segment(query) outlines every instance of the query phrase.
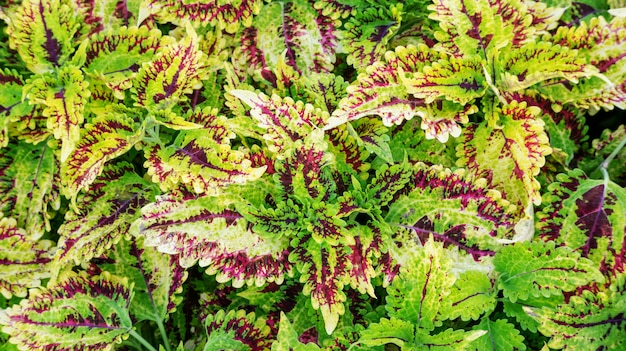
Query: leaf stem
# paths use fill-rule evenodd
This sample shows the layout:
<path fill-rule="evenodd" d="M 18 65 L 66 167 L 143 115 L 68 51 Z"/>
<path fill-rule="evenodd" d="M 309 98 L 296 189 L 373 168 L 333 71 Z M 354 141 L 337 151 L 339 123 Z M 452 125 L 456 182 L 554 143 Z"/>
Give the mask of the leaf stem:
<path fill-rule="evenodd" d="M 601 168 L 607 170 L 609 166 L 610 163 L 617 155 L 626 144 L 626 136 L 624 137 L 623 137 L 620 143 L 606 159 L 600 164 L 599 168 Z"/>
<path fill-rule="evenodd" d="M 133 329 L 131 329 L 129 333 L 129 334 L 142 344 L 145 347 L 150 351 L 156 351 L 158 350 L 147 341 L 139 334 Z"/>
<path fill-rule="evenodd" d="M 167 336 L 167 334 L 162 321 L 161 319 L 157 318 L 156 321 L 158 327 L 167 351 L 171 351 L 171 348 L 169 340 Z"/>

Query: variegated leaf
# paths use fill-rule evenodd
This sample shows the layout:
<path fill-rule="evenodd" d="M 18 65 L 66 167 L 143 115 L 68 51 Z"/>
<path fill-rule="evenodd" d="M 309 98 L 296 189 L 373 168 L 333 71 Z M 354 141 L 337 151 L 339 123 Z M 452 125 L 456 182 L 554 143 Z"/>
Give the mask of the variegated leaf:
<path fill-rule="evenodd" d="M 533 19 L 524 2 L 509 0 L 436 0 L 428 7 L 432 12 L 429 18 L 437 21 L 441 29 L 435 35 L 439 42 L 451 51 L 467 55 L 479 55 L 485 60 L 491 60 L 490 55 L 507 46 L 518 47 L 522 44 L 533 39 L 535 29 L 532 25 Z"/>
<path fill-rule="evenodd" d="M 410 97 L 405 84 L 405 75 L 420 71 L 423 67 L 441 59 L 446 56 L 442 53 L 434 50 L 425 45 L 398 47 L 394 51 L 390 51 L 385 54 L 385 61 L 375 63 L 358 76 L 357 80 L 347 88 L 348 95 L 340 101 L 337 109 L 332 115 L 324 129 L 331 129 L 343 123 L 371 115 L 377 115 L 382 117 L 384 124 L 388 126 L 401 123 L 421 114 L 425 105 L 423 100 Z"/>
<path fill-rule="evenodd" d="M 586 158 L 579 162 L 578 166 L 593 177 L 601 173 L 600 168 L 605 167 L 611 181 L 626 188 L 626 148 L 618 149 L 619 145 L 626 139 L 626 125 L 622 124 L 613 131 L 607 129 L 602 132 L 599 138 L 592 140 L 591 147 L 587 150 L 588 154 Z M 603 164 L 615 152 L 616 153 L 607 166 Z"/>
<path fill-rule="evenodd" d="M 107 257 L 110 261 L 100 265 L 101 269 L 119 276 L 128 277 L 134 284 L 134 295 L 130 310 L 130 315 L 139 320 L 150 320 L 159 322 L 167 320 L 168 314 L 173 312 L 182 299 L 181 295 L 184 283 L 187 277 L 187 271 L 178 264 L 179 256 L 158 252 L 156 248 L 144 246 L 144 237 L 132 237 L 118 242 Z"/>
<path fill-rule="evenodd" d="M 548 186 L 541 211 L 537 213 L 537 236 L 547 242 L 554 242 L 558 245 L 564 245 L 576 251 L 582 256 L 590 259 L 595 262 L 605 276 L 610 278 L 620 274 L 624 271 L 626 264 L 624 257 L 626 242 L 626 219 L 623 214 L 626 213 L 626 190 L 615 183 L 602 180 L 588 179 L 581 170 L 574 170 L 566 174 L 561 174 L 557 176 L 556 182 Z"/>
<path fill-rule="evenodd" d="M 548 84 L 540 87 L 539 91 L 548 98 L 561 104 L 572 103 L 579 107 L 597 110 L 601 108 L 611 109 L 615 106 L 622 109 L 626 109 L 626 55 L 623 48 L 626 43 L 626 17 L 615 17 L 609 23 L 601 16 L 592 18 L 589 22 L 583 22 L 577 27 L 560 27 L 554 36 L 547 39 L 554 43 L 578 50 L 578 55 L 587 59 L 587 63 L 596 68 L 602 77 L 596 76 L 586 79 L 575 85 L 567 84 Z"/>
<path fill-rule="evenodd" d="M 143 138 L 142 130 L 132 117 L 119 113 L 108 113 L 97 117 L 85 126 L 82 132 L 81 138 L 67 160 L 62 164 L 61 171 L 63 175 L 64 190 L 66 195 L 74 201 L 80 190 L 88 189 L 91 184 L 101 173 L 106 163 L 111 160 L 125 153 Z"/>
<path fill-rule="evenodd" d="M 388 8 L 369 7 L 359 11 L 345 23 L 341 43 L 347 53 L 347 63 L 353 66 L 357 71 L 361 72 L 367 67 L 378 61 L 382 61 L 390 39 L 399 28 L 402 20 L 402 6 L 392 6 Z"/>
<path fill-rule="evenodd" d="M 341 75 L 335 75 L 331 73 L 315 73 L 305 77 L 305 89 L 310 98 L 314 107 L 322 109 L 331 114 L 337 107 L 340 101 L 346 94 L 346 89 L 348 84 Z"/>
<path fill-rule="evenodd" d="M 223 309 L 216 313 L 207 317 L 204 323 L 206 332 L 208 338 L 203 350 L 204 351 L 241 350 L 258 351 L 269 350 L 273 340 L 273 336 L 265 318 L 259 317 L 257 318 L 253 312 L 247 313 L 243 310 L 231 310 L 227 313 Z"/>
<path fill-rule="evenodd" d="M 522 212 L 530 202 L 537 205 L 541 202 L 540 187 L 539 183 L 535 178 L 545 162 L 545 156 L 551 153 L 548 139 L 543 127 L 543 121 L 537 118 L 540 112 L 539 107 L 529 106 L 524 102 L 518 103 L 514 100 L 511 104 L 503 106 L 494 112 L 501 126 L 497 128 L 490 127 L 486 121 L 481 123 L 468 126 L 465 130 L 463 136 L 463 142 L 457 146 L 458 165 L 467 168 L 476 175 L 488 178 L 493 187 L 502 192 L 504 198 L 516 205 L 520 205 Z M 495 154 L 497 158 L 497 162 L 492 161 Z"/>
<path fill-rule="evenodd" d="M 124 99 L 124 91 L 131 88 L 135 77 L 142 64 L 152 60 L 154 56 L 162 47 L 173 44 L 173 37 L 161 37 L 161 32 L 156 29 L 149 30 L 146 26 L 140 27 L 121 27 L 97 33 L 84 42 L 79 51 L 85 56 L 85 70 L 88 76 L 102 81 L 114 94 L 117 99 Z"/>
<path fill-rule="evenodd" d="M 75 66 L 67 65 L 58 69 L 56 75 L 47 74 L 38 76 L 27 88 L 27 97 L 34 103 L 45 105 L 43 113 L 48 118 L 47 127 L 53 134 L 55 138 L 61 141 L 61 152 L 60 159 L 63 163 L 74 149 L 80 137 L 80 129 L 84 120 L 84 110 L 86 102 L 90 95 L 88 88 L 89 83 L 84 79 L 82 71 Z"/>
<path fill-rule="evenodd" d="M 295 101 L 289 97 L 283 98 L 276 95 L 269 97 L 263 94 L 256 94 L 252 92 L 243 90 L 237 90 L 229 92 L 240 99 L 251 108 L 250 114 L 257 120 L 260 127 L 266 129 L 266 134 L 262 135 L 267 144 L 269 150 L 277 154 L 280 159 L 287 149 L 291 149 L 295 141 L 304 139 L 315 130 L 324 125 L 329 118 L 328 113 L 318 108 L 314 108 L 312 104 L 305 104 L 301 101 Z"/>
<path fill-rule="evenodd" d="M 26 297 L 28 289 L 40 286 L 42 280 L 50 277 L 49 263 L 50 261 L 50 254 L 53 242 L 46 240 L 40 240 L 34 241 L 30 239 L 25 230 L 18 227 L 15 219 L 9 218 L 2 218 L 0 221 L 0 262 L 2 262 L 2 269 L 0 275 L 0 292 L 5 298 L 9 299 L 14 295 L 20 297 Z"/>
<path fill-rule="evenodd" d="M 291 266 L 286 257 L 290 238 L 278 237 L 260 236 L 250 228 L 248 221 L 239 213 L 231 209 L 232 203 L 226 196 L 216 197 L 205 196 L 197 198 L 185 198 L 178 200 L 171 197 L 162 197 L 156 202 L 143 207 L 141 217 L 133 224 L 132 233 L 145 236 L 145 245 L 156 247 L 162 252 L 172 254 L 180 254 L 180 265 L 186 268 L 198 262 L 201 267 L 207 267 L 207 274 L 216 274 L 218 281 L 224 282 L 232 280 L 233 286 L 241 287 L 244 283 L 261 285 L 266 282 L 282 282 L 285 276 L 291 274 Z"/>
<path fill-rule="evenodd" d="M 5 216 L 15 218 L 19 227 L 24 228 L 31 240 L 36 240 L 51 229 L 50 219 L 54 210 L 60 209 L 59 182 L 59 165 L 54 155 L 54 151 L 45 141 L 36 145 L 21 142 L 0 150 L 0 210 Z"/>
<path fill-rule="evenodd" d="M 515 224 L 514 208 L 507 201 L 502 199 L 500 193 L 489 188 L 486 180 L 473 177 L 463 170 L 451 171 L 438 166 L 429 166 L 419 163 L 414 166 L 413 174 L 406 187 L 394 195 L 385 218 L 385 222 L 412 230 L 418 241 L 423 243 L 431 236 L 447 245 L 456 247 L 477 259 L 483 256 L 492 256 L 495 250 L 501 246 L 501 242 L 511 239 L 514 234 L 512 229 Z"/>
<path fill-rule="evenodd" d="M 483 59 L 476 56 L 466 56 L 462 58 L 453 57 L 446 59 L 440 60 L 424 67 L 423 69 L 413 74 L 413 77 L 404 80 L 405 85 L 407 85 L 407 92 L 420 99 L 424 99 L 425 103 L 431 103 L 436 100 L 442 98 L 464 105 L 484 95 L 488 87 L 483 68 L 484 63 Z"/>
<path fill-rule="evenodd" d="M 252 26 L 242 31 L 240 49 L 250 69 L 261 71 L 274 71 L 282 57 L 286 64 L 292 67 L 299 73 L 305 76 L 313 72 L 327 72 L 333 69 L 335 58 L 335 53 L 338 48 L 336 28 L 340 23 L 321 14 L 307 1 L 283 1 L 267 3 L 258 15 L 254 17 Z"/>
<path fill-rule="evenodd" d="M 345 18 L 353 14 L 357 10 L 355 5 L 346 4 L 346 2 L 341 0 L 315 0 L 314 7 L 320 11 L 325 16 L 329 16 L 334 19 Z"/>
<path fill-rule="evenodd" d="M 134 220 L 139 217 L 139 208 L 151 201 L 155 191 L 155 186 L 137 176 L 130 164 L 124 162 L 108 166 L 94 184 L 91 190 L 78 198 L 77 206 L 82 212 L 67 211 L 64 222 L 58 230 L 60 237 L 54 259 L 55 268 L 57 272 L 69 266 L 77 265 L 104 254 L 114 245 L 127 235 L 129 227 Z"/>
<path fill-rule="evenodd" d="M 174 189 L 179 182 L 190 185 L 196 193 L 204 193 L 210 195 L 219 195 L 229 184 L 242 184 L 262 177 L 265 167 L 254 168 L 246 150 L 233 150 L 228 143 L 220 143 L 224 138 L 219 129 L 198 129 L 181 132 L 172 145 L 163 147 L 158 144 L 145 148 L 146 161 L 145 165 L 154 182 L 160 185 L 163 190 Z"/>
<path fill-rule="evenodd" d="M 188 21 L 204 24 L 208 24 L 225 30 L 230 33 L 234 33 L 241 25 L 248 27 L 250 26 L 254 15 L 258 15 L 263 5 L 263 0 L 228 0 L 220 1 L 216 0 L 202 1 L 188 1 L 182 2 L 174 0 L 150 0 L 142 3 L 145 12 L 156 14 L 158 22 L 172 22 L 178 24 Z"/>
<path fill-rule="evenodd" d="M 46 288 L 38 288 L 30 290 L 29 297 L 19 304 L 0 312 L 0 324 L 3 332 L 12 337 L 8 340 L 22 350 L 56 350 L 60 351 L 81 350 L 112 350 L 115 345 L 127 338 L 132 327 L 132 322 L 128 313 L 129 305 L 133 295 L 132 291 L 133 285 L 125 279 L 104 273 L 98 276 L 68 272 L 60 278 L 57 283 Z"/>
<path fill-rule="evenodd" d="M 132 23 L 138 23 L 141 5 L 141 0 L 130 0 L 121 3 L 115 0 L 82 0 L 77 2 L 74 6 L 80 7 L 85 16 L 84 24 L 89 26 L 89 34 L 93 34 L 99 32 L 120 29 Z"/>
<path fill-rule="evenodd" d="M 204 53 L 200 50 L 197 35 L 190 30 L 185 38 L 178 43 L 167 45 L 156 54 L 153 60 L 142 64 L 134 80 L 132 89 L 137 105 L 157 110 L 170 107 L 178 101 L 185 98 L 184 94 L 192 93 L 193 89 L 198 89 L 202 87 L 201 80 L 205 77 L 207 68 L 204 61 L 206 58 Z"/>
<path fill-rule="evenodd" d="M 35 73 L 42 73 L 49 72 L 62 66 L 74 51 L 74 36 L 78 30 L 82 19 L 73 11 L 71 2 L 66 0 L 27 0 L 22 2 L 20 6 L 15 7 L 7 14 L 10 19 L 8 29 L 10 47 L 17 51 L 29 70 Z"/>

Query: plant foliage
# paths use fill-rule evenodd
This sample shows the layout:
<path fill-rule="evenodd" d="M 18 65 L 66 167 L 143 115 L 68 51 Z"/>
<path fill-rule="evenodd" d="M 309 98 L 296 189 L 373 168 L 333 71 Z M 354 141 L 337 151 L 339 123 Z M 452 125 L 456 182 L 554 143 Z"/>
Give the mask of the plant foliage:
<path fill-rule="evenodd" d="M 0 2 L 0 345 L 0 350 L 437 350 L 618 350 L 626 347 L 626 135 L 622 111 L 626 108 L 626 6 L 623 1 L 414 0 L 410 1 L 295 0 L 149 1 L 25 0 Z"/>

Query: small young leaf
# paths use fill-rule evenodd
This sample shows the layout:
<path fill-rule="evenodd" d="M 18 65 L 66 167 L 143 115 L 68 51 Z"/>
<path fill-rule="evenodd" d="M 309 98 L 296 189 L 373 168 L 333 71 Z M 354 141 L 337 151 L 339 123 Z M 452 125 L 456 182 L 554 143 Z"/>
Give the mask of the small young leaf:
<path fill-rule="evenodd" d="M 495 255 L 494 262 L 495 270 L 499 273 L 498 282 L 498 288 L 503 290 L 504 296 L 514 302 L 519 299 L 524 300 L 530 297 L 539 297 L 560 296 L 565 292 L 570 292 L 591 282 L 603 282 L 604 278 L 593 262 L 588 259 L 580 257 L 578 253 L 566 247 L 555 247 L 554 242 L 543 243 L 539 242 L 519 242 L 503 248 Z"/>
<path fill-rule="evenodd" d="M 0 324 L 3 332 L 11 336 L 9 341 L 23 350 L 90 350 L 110 350 L 117 344 L 128 337 L 132 327 L 132 323 L 128 310 L 132 295 L 133 285 L 126 280 L 106 273 L 91 277 L 86 274 L 78 274 L 69 272 L 61 277 L 56 284 L 45 288 L 30 289 L 30 296 L 19 304 L 0 312 Z"/>

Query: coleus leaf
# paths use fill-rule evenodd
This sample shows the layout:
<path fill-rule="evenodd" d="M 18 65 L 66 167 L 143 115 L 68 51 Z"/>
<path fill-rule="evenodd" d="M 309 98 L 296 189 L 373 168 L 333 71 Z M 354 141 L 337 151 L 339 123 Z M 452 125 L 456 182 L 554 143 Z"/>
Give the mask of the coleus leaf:
<path fill-rule="evenodd" d="M 416 329 L 420 329 L 429 332 L 442 325 L 442 321 L 448 319 L 450 311 L 446 311 L 446 307 L 441 304 L 449 295 L 456 278 L 451 271 L 452 261 L 448 256 L 442 244 L 430 239 L 425 242 L 422 250 L 413 254 L 406 265 L 401 267 L 399 276 L 395 279 L 387 289 L 388 293 L 385 307 L 390 317 L 404 320 L 414 324 Z"/>
<path fill-rule="evenodd" d="M 70 65 L 66 65 L 58 69 L 55 75 L 51 74 L 39 75 L 25 87 L 28 99 L 33 103 L 41 104 L 45 106 L 43 113 L 47 118 L 47 127 L 62 144 L 60 157 L 61 163 L 65 161 L 74 148 L 80 137 L 80 129 L 83 123 L 85 105 L 91 93 L 87 88 L 89 84 L 85 79 L 81 70 L 77 67 Z"/>
<path fill-rule="evenodd" d="M 360 335 L 359 343 L 361 343 L 369 347 L 379 346 L 380 345 L 393 344 L 401 348 L 412 345 L 415 340 L 415 327 L 413 323 L 405 320 L 394 318 L 381 318 L 379 322 L 370 324 Z"/>
<path fill-rule="evenodd" d="M 206 24 L 223 29 L 230 33 L 234 33 L 242 25 L 246 27 L 250 26 L 254 15 L 258 15 L 263 5 L 263 0 L 245 0 L 235 1 L 231 0 L 219 1 L 214 0 L 208 1 L 189 1 L 183 2 L 172 0 L 152 0 L 142 3 L 142 11 L 156 14 L 158 22 L 172 22 L 178 24 L 185 21 L 191 21 L 197 23 Z"/>
<path fill-rule="evenodd" d="M 313 7 L 309 1 L 285 1 L 283 2 L 271 2 L 263 6 L 263 10 L 254 18 L 252 27 L 244 29 L 241 38 L 241 50 L 246 61 L 255 69 L 261 71 L 273 71 L 282 57 L 285 63 L 293 68 L 299 73 L 305 75 L 314 72 L 329 72 L 333 67 L 338 44 L 336 29 L 339 25 L 339 22 L 323 15 Z"/>
<path fill-rule="evenodd" d="M 287 260 L 288 238 L 261 236 L 252 231 L 247 220 L 239 213 L 231 209 L 232 200 L 228 200 L 225 194 L 219 198 L 207 196 L 195 198 L 189 197 L 178 200 L 171 196 L 163 196 L 154 203 L 144 206 L 141 211 L 141 217 L 132 224 L 131 233 L 145 237 L 145 245 L 158 248 L 160 252 L 171 254 L 179 254 L 179 264 L 186 268 L 198 263 L 201 267 L 207 267 L 207 274 L 217 274 L 216 279 L 220 282 L 232 281 L 233 286 L 240 287 L 245 283 L 261 285 L 265 282 L 282 282 L 285 276 L 291 274 L 291 265 Z"/>
<path fill-rule="evenodd" d="M 591 176 L 595 176 L 604 162 L 617 148 L 624 138 L 626 138 L 626 125 L 622 124 L 616 130 L 612 131 L 607 129 L 603 131 L 599 138 L 595 139 L 591 142 L 591 146 L 588 150 L 587 157 L 579 162 L 578 166 Z M 626 148 L 622 148 L 615 156 L 606 168 L 608 175 L 612 182 L 616 183 L 622 186 L 626 186 Z"/>
<path fill-rule="evenodd" d="M 11 336 L 9 341 L 23 350 L 111 350 L 113 346 L 129 336 L 132 326 L 132 322 L 128 312 L 129 305 L 132 298 L 132 284 L 125 279 L 105 273 L 98 276 L 89 276 L 83 273 L 79 274 L 69 272 L 60 278 L 57 283 L 46 288 L 36 288 L 31 290 L 28 298 L 21 301 L 19 305 L 0 311 L 0 324 L 3 332 Z"/>
<path fill-rule="evenodd" d="M 584 291 L 580 295 L 570 297 L 569 303 L 561 304 L 556 308 L 525 308 L 526 312 L 540 322 L 539 330 L 545 335 L 552 337 L 547 345 L 551 348 L 567 350 L 588 349 L 596 349 L 617 350 L 625 347 L 626 334 L 624 330 L 626 323 L 624 312 L 626 308 L 623 276 L 621 286 L 615 292 L 605 293 L 596 293 L 589 291 Z"/>
<path fill-rule="evenodd" d="M 421 242 L 425 242 L 431 235 L 437 240 L 471 254 L 475 258 L 493 255 L 493 251 L 499 248 L 502 242 L 508 242 L 513 236 L 514 216 L 513 209 L 509 203 L 501 198 L 500 193 L 489 188 L 485 179 L 478 179 L 461 170 L 453 172 L 438 166 L 429 166 L 419 163 L 414 166 L 413 174 L 405 189 L 395 194 L 385 217 L 385 222 L 394 225 L 409 229 L 415 233 Z"/>
<path fill-rule="evenodd" d="M 316 344 L 312 342 L 304 344 L 298 339 L 299 335 L 285 314 L 281 311 L 279 330 L 277 334 L 277 340 L 272 343 L 271 350 L 274 351 L 318 351 L 321 349 Z"/>
<path fill-rule="evenodd" d="M 314 73 L 304 78 L 305 90 L 309 96 L 309 100 L 312 101 L 314 107 L 322 109 L 331 114 L 337 107 L 340 101 L 346 94 L 346 89 L 349 84 L 341 75 L 335 75 L 331 73 Z"/>
<path fill-rule="evenodd" d="M 468 270 L 460 274 L 452 287 L 446 300 L 450 306 L 450 319 L 454 319 L 460 317 L 463 321 L 479 319 L 482 314 L 487 315 L 495 309 L 496 305 L 497 290 L 495 289 L 494 284 L 488 276 L 484 272 L 472 270 Z"/>
<path fill-rule="evenodd" d="M 471 329 L 476 330 L 481 330 L 486 331 L 486 333 L 473 341 L 469 350 L 491 350 L 495 351 L 498 350 L 509 351 L 526 350 L 526 346 L 524 343 L 524 338 L 513 324 L 509 323 L 506 319 L 499 319 L 495 321 L 490 320 L 487 316 L 480 321 L 482 322 Z"/>
<path fill-rule="evenodd" d="M 45 231 L 49 231 L 51 226 L 50 221 L 52 210 L 58 210 L 61 204 L 59 184 L 59 164 L 55 157 L 53 149 L 45 142 L 34 145 L 23 142 L 16 144 L 11 144 L 6 148 L 0 149 L 0 210 L 5 216 L 15 218 L 19 227 L 25 229 L 30 239 L 35 240 L 41 237 Z"/>
<path fill-rule="evenodd" d="M 93 189 L 78 198 L 77 207 L 81 209 L 82 213 L 67 211 L 64 222 L 58 230 L 60 237 L 58 244 L 58 250 L 55 254 L 54 261 L 57 270 L 76 264 L 89 261 L 91 258 L 103 255 L 114 245 L 127 235 L 130 225 L 139 215 L 139 209 L 154 198 L 155 186 L 144 180 L 135 174 L 132 165 L 122 162 L 107 167 L 93 185 Z"/>
<path fill-rule="evenodd" d="M 178 264 L 179 256 L 159 252 L 153 247 L 144 247 L 144 237 L 132 237 L 119 241 L 107 257 L 109 261 L 98 266 L 104 270 L 118 276 L 128 277 L 134 284 L 134 295 L 130 309 L 130 314 L 138 320 L 166 321 L 169 313 L 173 312 L 182 299 L 181 293 L 187 276 L 187 271 Z"/>
<path fill-rule="evenodd" d="M 74 6 L 78 6 L 85 16 L 85 25 L 89 25 L 89 35 L 103 31 L 108 31 L 116 29 L 120 29 L 132 23 L 138 23 L 141 1 L 139 0 L 133 0 L 120 3 L 114 0 L 84 0 Z"/>
<path fill-rule="evenodd" d="M 341 42 L 347 54 L 347 63 L 353 66 L 359 72 L 378 61 L 382 61 L 383 56 L 387 50 L 387 46 L 390 39 L 399 28 L 402 20 L 402 6 L 392 6 L 388 8 L 367 7 L 363 11 L 359 11 L 345 23 Z"/>
<path fill-rule="evenodd" d="M 240 184 L 257 179 L 264 173 L 265 167 L 253 168 L 249 153 L 244 149 L 232 150 L 229 141 L 231 132 L 224 138 L 219 128 L 182 131 L 171 146 L 164 147 L 158 144 L 145 148 L 146 161 L 145 165 L 154 182 L 159 184 L 163 190 L 176 188 L 177 184 L 181 181 L 192 186 L 196 193 L 204 193 L 210 195 L 219 195 L 229 184 Z"/>
<path fill-rule="evenodd" d="M 26 297 L 27 293 L 27 289 L 40 286 L 42 280 L 50 277 L 49 263 L 51 259 L 50 254 L 53 243 L 48 240 L 39 240 L 35 241 L 31 240 L 25 230 L 18 227 L 15 219 L 5 217 L 0 220 L 0 262 L 3 268 L 0 275 L 0 293 L 8 300 L 11 296 Z"/>
<path fill-rule="evenodd" d="M 32 111 L 33 107 L 22 101 L 22 94 L 24 82 L 20 74 L 14 70 L 5 69 L 0 71 L 0 147 L 6 147 L 9 142 L 9 128 L 13 121 L 19 120 Z"/>
<path fill-rule="evenodd" d="M 167 45 L 157 52 L 153 60 L 142 64 L 133 82 L 132 90 L 137 105 L 156 110 L 169 107 L 185 97 L 184 95 L 202 87 L 201 80 L 206 76 L 205 56 L 199 47 L 199 40 L 192 28 L 188 28 L 188 33 L 180 42 Z"/>
<path fill-rule="evenodd" d="M 498 282 L 498 287 L 503 290 L 504 296 L 515 302 L 519 299 L 524 300 L 530 297 L 541 297 L 559 296 L 564 292 L 570 292 L 581 286 L 587 285 L 591 282 L 603 282 L 604 278 L 596 266 L 591 260 L 581 257 L 579 253 L 565 247 L 555 247 L 554 242 L 519 242 L 503 248 L 495 255 L 494 262 L 495 270 L 499 273 Z"/>
<path fill-rule="evenodd" d="M 74 36 L 80 27 L 81 19 L 74 11 L 70 1 L 60 0 L 22 1 L 20 6 L 13 7 L 7 15 L 10 19 L 8 29 L 10 47 L 17 51 L 28 69 L 35 73 L 42 73 L 49 72 L 62 66 L 74 51 Z"/>
<path fill-rule="evenodd" d="M 75 148 L 61 168 L 65 194 L 74 201 L 79 191 L 83 189 L 88 189 L 91 184 L 102 172 L 107 162 L 127 152 L 136 144 L 142 140 L 143 134 L 141 129 L 132 116 L 122 113 L 112 112 L 96 117 L 82 129 L 81 137 Z"/>
<path fill-rule="evenodd" d="M 531 202 L 536 205 L 541 202 L 541 196 L 539 192 L 540 184 L 535 178 L 545 162 L 545 156 L 551 153 L 547 136 L 543 128 L 544 124 L 542 120 L 537 119 L 541 109 L 534 106 L 529 106 L 524 102 L 513 101 L 509 104 L 499 107 L 494 111 L 495 119 L 499 121 L 501 128 L 491 128 L 486 120 L 479 124 L 471 124 L 464 130 L 462 143 L 457 146 L 457 154 L 459 158 L 457 165 L 466 167 L 479 176 L 488 178 L 493 186 L 502 192 L 504 197 L 514 204 L 520 204 L 522 210 Z M 498 162 L 493 162 L 492 155 L 498 155 Z"/>
<path fill-rule="evenodd" d="M 548 186 L 541 211 L 537 212 L 536 234 L 541 240 L 567 246 L 583 257 L 591 259 L 610 280 L 612 276 L 620 275 L 626 265 L 624 256 L 626 241 L 626 220 L 623 215 L 626 211 L 626 193 L 623 188 L 614 183 L 601 180 L 588 179 L 581 170 L 574 170 L 566 174 L 558 174 L 555 182 Z"/>
<path fill-rule="evenodd" d="M 92 36 L 82 44 L 77 55 L 84 55 L 85 59 L 84 65 L 86 74 L 91 78 L 100 80 L 113 91 L 116 98 L 123 99 L 125 90 L 132 87 L 134 77 L 143 63 L 151 61 L 160 49 L 169 45 L 173 45 L 173 38 L 162 36 L 160 30 L 143 27 L 121 27 L 100 32 Z"/>
<path fill-rule="evenodd" d="M 399 124 L 420 114 L 425 102 L 410 97 L 405 84 L 405 75 L 420 70 L 426 65 L 445 57 L 443 53 L 434 50 L 425 45 L 398 47 L 393 51 L 386 52 L 384 61 L 379 61 L 368 67 L 364 73 L 359 74 L 356 81 L 347 88 L 348 95 L 340 101 L 338 107 L 324 129 L 330 129 L 346 122 L 355 120 L 370 115 L 377 115 L 381 117 L 385 125 L 390 126 L 394 124 Z"/>
<path fill-rule="evenodd" d="M 227 313 L 222 309 L 215 314 L 207 316 L 204 323 L 206 332 L 208 336 L 207 341 L 202 351 L 240 350 L 253 351 L 259 351 L 268 350 L 274 340 L 270 334 L 270 329 L 264 318 L 256 317 L 253 312 L 247 313 L 243 310 L 232 310 Z"/>
<path fill-rule="evenodd" d="M 455 350 L 468 350 L 471 342 L 487 333 L 485 330 L 472 330 L 468 331 L 461 329 L 455 329 L 450 328 L 435 334 L 428 333 L 424 330 L 417 330 L 415 337 L 415 349 L 440 350 L 452 351 Z"/>
<path fill-rule="evenodd" d="M 554 36 L 545 38 L 551 42 L 578 50 L 578 55 L 587 59 L 589 64 L 595 67 L 602 76 L 595 76 L 583 80 L 578 84 L 547 84 L 540 87 L 540 92 L 552 100 L 562 104 L 567 103 L 572 103 L 578 107 L 595 109 L 606 108 L 610 109 L 614 106 L 622 109 L 626 109 L 626 71 L 625 66 L 626 55 L 622 49 L 626 42 L 626 17 L 614 17 L 609 23 L 601 16 L 592 18 L 589 22 L 583 22 L 580 26 L 568 28 L 563 26 L 558 29 Z"/>
<path fill-rule="evenodd" d="M 282 98 L 277 95 L 273 95 L 269 97 L 263 94 L 256 94 L 252 92 L 244 90 L 234 90 L 229 93 L 239 98 L 251 108 L 250 115 L 257 120 L 260 127 L 266 129 L 266 134 L 262 135 L 270 151 L 276 153 L 278 158 L 286 149 L 290 149 L 295 141 L 303 139 L 317 129 L 325 125 L 329 117 L 328 113 L 310 104 L 305 104 L 301 101 L 295 101 L 288 97 Z"/>

